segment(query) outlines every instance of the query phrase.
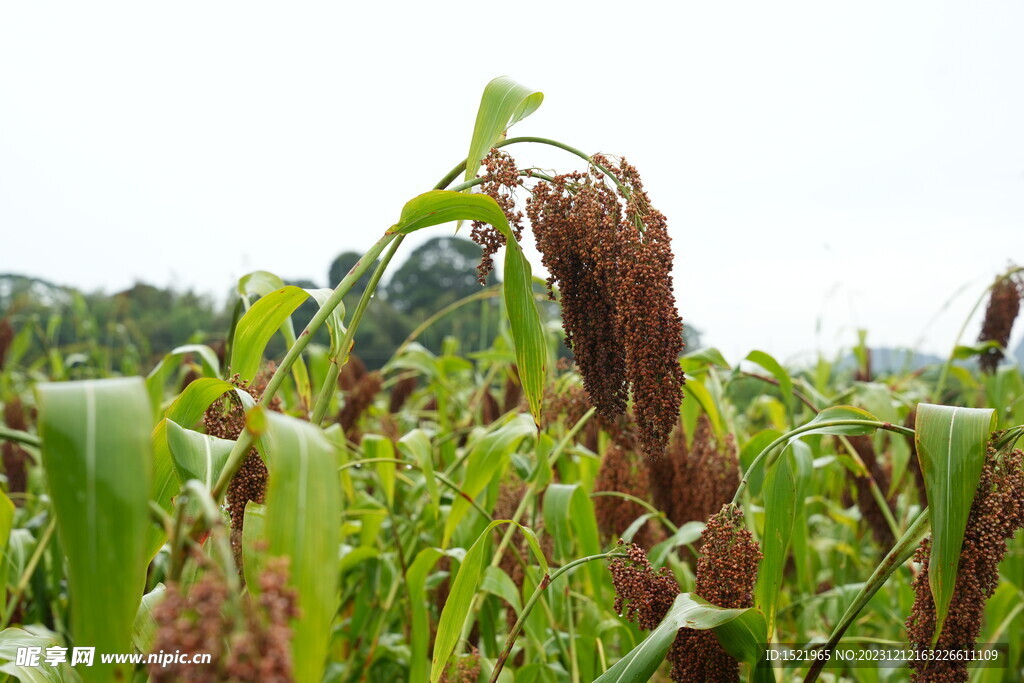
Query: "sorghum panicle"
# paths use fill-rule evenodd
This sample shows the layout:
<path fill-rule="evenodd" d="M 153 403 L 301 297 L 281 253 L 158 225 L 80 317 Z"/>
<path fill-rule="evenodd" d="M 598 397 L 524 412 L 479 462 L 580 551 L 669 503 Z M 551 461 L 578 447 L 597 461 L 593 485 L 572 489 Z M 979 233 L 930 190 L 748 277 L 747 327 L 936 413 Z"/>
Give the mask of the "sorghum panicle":
<path fill-rule="evenodd" d="M 728 503 L 715 515 L 710 518 L 702 535 L 702 555 L 697 564 L 695 594 L 719 607 L 734 608 L 752 607 L 754 602 L 753 593 L 762 552 L 745 525 L 743 511 L 737 506 Z M 679 682 L 700 681 L 739 681 L 738 662 L 721 648 L 713 632 L 709 630 L 697 631 L 685 628 L 680 630 L 667 656 L 672 665 L 672 679 Z"/>
<path fill-rule="evenodd" d="M 1008 345 L 1013 325 L 1020 309 L 1021 300 L 1024 295 L 1024 282 L 1017 273 L 1011 276 L 1000 276 L 993 285 L 987 307 L 981 331 L 977 341 L 981 342 L 994 341 L 1004 348 Z M 989 349 L 979 360 L 982 371 L 993 374 L 1003 357 L 1003 352 L 999 349 Z"/>
<path fill-rule="evenodd" d="M 657 571 L 653 569 L 643 549 L 633 543 L 626 548 L 627 557 L 616 557 L 608 564 L 616 594 L 614 607 L 618 613 L 645 630 L 654 629 L 664 618 L 680 591 L 678 584 L 668 569 L 663 567 Z M 620 541 L 620 549 L 624 544 Z"/>
<path fill-rule="evenodd" d="M 523 228 L 523 213 L 516 210 L 515 197 L 515 189 L 524 183 L 511 155 L 493 148 L 483 162 L 486 171 L 482 176 L 485 180 L 480 187 L 481 192 L 493 198 L 504 213 L 517 240 L 521 239 Z M 486 277 L 493 269 L 493 256 L 501 246 L 505 244 L 505 237 L 491 225 L 478 221 L 472 221 L 471 239 L 482 248 L 481 262 L 478 268 L 478 280 L 481 285 L 486 284 Z"/>
<path fill-rule="evenodd" d="M 1024 453 L 1019 449 L 1000 457 L 990 444 L 968 518 L 959 561 L 957 577 L 949 610 L 936 646 L 940 650 L 972 650 L 980 633 L 986 601 L 993 595 L 999 583 L 998 567 L 1007 551 L 1007 542 L 1019 529 L 1024 528 Z M 930 650 L 936 624 L 936 611 L 929 584 L 931 537 L 924 539 L 914 558 L 922 567 L 912 584 L 916 597 L 911 613 L 906 621 L 907 637 L 918 651 Z M 968 680 L 967 660 L 912 660 L 912 682 L 960 682 Z"/>

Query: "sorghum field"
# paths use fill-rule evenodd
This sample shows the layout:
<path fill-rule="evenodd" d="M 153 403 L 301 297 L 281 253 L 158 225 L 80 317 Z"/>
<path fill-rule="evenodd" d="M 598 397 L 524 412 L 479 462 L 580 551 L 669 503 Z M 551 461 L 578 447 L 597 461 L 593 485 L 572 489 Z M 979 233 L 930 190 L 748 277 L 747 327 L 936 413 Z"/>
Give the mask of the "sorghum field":
<path fill-rule="evenodd" d="M 617 681 L 1015 681 L 1024 679 L 1024 470 L 1017 442 L 1024 430 L 1024 375 L 1004 354 L 1024 291 L 1023 269 L 1006 268 L 977 299 L 986 316 L 981 330 L 965 329 L 946 360 L 903 372 L 875 369 L 863 339 L 850 357 L 789 369 L 756 347 L 736 366 L 712 348 L 684 348 L 684 329 L 671 284 L 673 256 L 664 217 L 625 158 L 586 154 L 561 141 L 505 134 L 541 104 L 542 95 L 502 77 L 485 89 L 466 160 L 440 162 L 435 188 L 410 200 L 334 289 L 303 289 L 261 270 L 239 280 L 232 319 L 224 328 L 153 360 L 102 328 L 86 305 L 58 306 L 48 317 L 9 310 L 0 322 L 3 488 L 0 494 L 0 673 L 21 681 Z M 450 230 L 456 220 L 481 248 L 480 291 L 427 317 L 379 369 L 367 369 L 356 331 L 378 316 L 374 292 L 408 233 Z M 472 346 L 451 335 L 432 350 L 421 340 L 452 315 L 468 315 L 480 328 Z M 562 149 L 566 168 L 540 171 L 527 165 L 536 144 Z M 550 277 L 536 282 L 519 242 L 531 232 Z M 138 661 L 102 662 L 102 654 L 142 654 Z M 95 648 L 93 665 L 75 660 L 76 648 Z"/>

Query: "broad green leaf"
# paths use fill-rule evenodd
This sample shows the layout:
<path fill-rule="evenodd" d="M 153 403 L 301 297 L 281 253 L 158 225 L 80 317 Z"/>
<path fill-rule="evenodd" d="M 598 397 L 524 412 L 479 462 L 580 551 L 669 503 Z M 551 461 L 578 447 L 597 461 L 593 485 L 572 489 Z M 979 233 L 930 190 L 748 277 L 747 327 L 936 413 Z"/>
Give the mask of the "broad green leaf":
<path fill-rule="evenodd" d="M 399 451 L 418 464 L 424 476 L 426 488 L 432 504 L 433 509 L 436 514 L 440 499 L 440 493 L 433 469 L 433 451 L 429 436 L 422 429 L 414 429 L 403 436 L 398 443 Z"/>
<path fill-rule="evenodd" d="M 395 455 L 392 441 L 380 435 L 368 434 L 362 438 L 362 448 L 367 459 L 384 458 L 393 459 Z M 374 465 L 387 500 L 388 506 L 393 509 L 396 478 L 396 462 L 379 462 Z"/>
<path fill-rule="evenodd" d="M 348 353 L 349 349 L 342 349 L 341 344 L 346 331 L 344 323 L 345 309 L 344 304 L 339 302 L 325 320 L 330 337 L 330 344 L 329 357 L 333 360 L 342 361 Z M 322 309 L 334 290 L 328 289 L 306 289 L 307 294 L 315 300 Z"/>
<path fill-rule="evenodd" d="M 579 484 L 550 484 L 545 491 L 543 503 L 543 515 L 546 532 L 554 538 L 556 561 L 566 562 L 578 556 L 587 556 L 600 554 L 601 548 L 593 502 L 584 489 Z M 597 591 L 601 585 L 605 569 L 597 563 L 588 563 L 588 572 L 593 592 Z"/>
<path fill-rule="evenodd" d="M 149 653 L 152 649 L 156 633 L 156 623 L 153 613 L 153 608 L 163 599 L 166 589 L 164 583 L 158 583 L 153 590 L 143 596 L 136 614 L 133 627 L 132 640 L 135 649 L 141 653 Z"/>
<path fill-rule="evenodd" d="M 235 329 L 229 367 L 229 373 L 238 373 L 243 380 L 251 381 L 257 373 L 265 349 L 272 336 L 291 315 L 308 297 L 307 292 L 299 287 L 287 286 L 267 294 L 256 301 L 240 319 Z"/>
<path fill-rule="evenodd" d="M 759 566 L 755 594 L 755 604 L 765 614 L 769 637 L 773 633 L 777 606 L 787 559 L 789 542 L 797 512 L 797 489 L 795 457 L 790 447 L 766 474 L 763 488 L 765 515 L 764 531 L 760 542 L 763 558 Z M 796 441 L 790 446 L 807 448 L 806 444 Z"/>
<path fill-rule="evenodd" d="M 686 388 L 690 396 L 698 402 L 710 421 L 714 435 L 720 439 L 723 435 L 723 426 L 721 416 L 717 406 L 710 394 L 701 381 L 692 377 L 687 377 Z"/>
<path fill-rule="evenodd" d="M 163 393 L 165 384 L 168 378 L 177 370 L 185 356 L 192 355 L 198 356 L 201 366 L 206 377 L 219 377 L 220 373 L 219 361 L 215 352 L 209 346 L 196 344 L 177 347 L 163 357 L 156 367 L 149 374 L 146 379 L 147 390 L 154 409 L 158 413 L 164 397 Z"/>
<path fill-rule="evenodd" d="M 482 160 L 489 152 L 504 136 L 508 128 L 534 112 L 543 102 L 543 94 L 520 84 L 510 78 L 503 76 L 494 79 L 488 83 L 484 90 L 478 111 L 467 159 L 465 179 L 469 180 L 475 177 Z"/>
<path fill-rule="evenodd" d="M 13 526 L 14 516 L 14 504 L 4 492 L 0 490 L 0 598 L 7 595 L 8 572 L 10 564 L 8 544 Z M 0 602 L 0 617 L 3 617 L 6 609 L 6 599 Z"/>
<path fill-rule="evenodd" d="M 697 596 L 687 593 L 683 593 L 678 596 L 664 619 L 643 641 L 597 679 L 597 683 L 648 683 L 664 659 L 680 627 L 698 630 L 714 629 L 720 644 L 731 656 L 753 667 L 764 658 L 767 639 L 767 627 L 764 615 L 756 608 L 740 609 L 725 609 L 711 605 Z"/>
<path fill-rule="evenodd" d="M 660 567 L 664 565 L 668 554 L 671 550 L 684 545 L 690 545 L 699 539 L 705 527 L 704 522 L 692 521 L 681 525 L 672 536 L 666 540 L 654 545 L 648 555 L 651 564 L 655 567 Z"/>
<path fill-rule="evenodd" d="M 212 488 L 220 474 L 235 442 L 200 433 L 180 426 L 171 420 L 166 420 L 167 440 L 179 480 L 184 483 L 190 479 L 198 479 L 208 490 Z"/>
<path fill-rule="evenodd" d="M 533 295 L 533 281 L 531 267 L 514 235 L 502 210 L 492 198 L 486 195 L 436 190 L 419 195 L 403 207 L 399 222 L 390 228 L 389 232 L 405 234 L 424 228 L 456 220 L 479 220 L 490 224 L 506 238 L 504 269 L 503 298 L 516 349 L 517 367 L 524 392 L 527 397 L 534 420 L 539 426 L 541 417 L 541 405 L 546 372 L 546 341 Z"/>
<path fill-rule="evenodd" d="M 243 573 L 247 585 L 258 586 L 259 577 L 263 570 L 265 562 L 267 537 L 266 532 L 266 505 L 250 501 L 245 505 L 242 536 L 242 551 Z"/>
<path fill-rule="evenodd" d="M 132 627 L 145 584 L 148 560 L 146 544 L 149 524 L 148 494 L 151 482 L 151 442 L 152 417 L 144 381 L 139 377 L 62 383 L 45 383 L 37 386 L 42 454 L 61 543 L 67 558 L 71 614 L 71 629 L 76 642 L 95 646 L 98 652 L 126 652 L 131 645 Z M 87 680 L 108 680 L 114 675 L 127 676 L 128 668 L 123 665 L 97 665 L 79 670 Z"/>
<path fill-rule="evenodd" d="M 836 406 L 821 410 L 807 425 L 839 420 L 857 420 L 880 421 L 874 415 L 862 409 L 851 406 Z M 878 428 L 868 425 L 832 425 L 814 429 L 800 433 L 799 438 L 815 434 L 842 435 L 852 436 L 859 435 L 867 435 L 872 433 Z"/>
<path fill-rule="evenodd" d="M 426 578 L 436 563 L 444 554 L 442 550 L 428 546 L 419 552 L 406 573 L 406 583 L 410 596 L 411 626 L 411 639 L 410 680 L 421 681 L 427 679 L 427 653 L 430 637 L 429 615 L 427 609 L 428 603 L 424 599 Z"/>
<path fill-rule="evenodd" d="M 239 297 L 247 299 L 252 296 L 262 297 L 275 290 L 281 289 L 286 286 L 283 280 L 275 274 L 268 271 L 259 270 L 248 273 L 240 278 L 236 287 L 236 291 Z"/>
<path fill-rule="evenodd" d="M 45 654 L 48 647 L 64 647 L 55 637 L 35 634 L 20 628 L 11 627 L 0 631 L 0 664 L 0 671 L 24 683 L 69 683 L 82 680 L 78 672 L 66 662 L 56 666 L 45 665 Z M 40 648 L 39 666 L 20 666 L 16 664 L 18 649 L 30 647 Z M 90 667 L 79 667 L 79 671 L 86 671 Z M 69 661 L 71 651 L 69 647 L 68 652 Z"/>
<path fill-rule="evenodd" d="M 923 404 L 918 404 L 915 428 L 915 440 L 931 513 L 932 545 L 929 567 L 929 581 L 936 609 L 935 640 L 940 635 L 954 590 L 963 539 L 970 510 L 979 481 L 989 438 L 996 422 L 995 412 L 990 409 L 975 409 Z"/>
<path fill-rule="evenodd" d="M 769 371 L 778 383 L 787 413 L 792 421 L 794 415 L 793 406 L 794 397 L 792 380 L 789 374 L 775 358 L 762 351 L 756 350 L 747 355 L 746 360 L 753 362 Z"/>
<path fill-rule="evenodd" d="M 341 506 L 334 449 L 319 429 L 308 422 L 266 411 L 267 432 L 260 441 L 266 456 L 269 473 L 266 501 L 266 531 L 268 543 L 267 557 L 286 556 L 290 558 L 290 584 L 297 589 L 301 618 L 293 622 L 292 654 L 296 681 L 319 681 L 323 675 L 333 619 L 338 607 L 338 562 Z"/>
<path fill-rule="evenodd" d="M 728 370 L 732 368 L 718 349 L 711 347 L 707 347 L 685 354 L 682 358 L 689 363 L 696 362 L 705 365 L 714 365 Z"/>
<path fill-rule="evenodd" d="M 435 683 L 439 680 L 452 653 L 461 635 L 484 570 L 488 537 L 493 529 L 502 524 L 513 523 L 507 520 L 495 520 L 486 527 L 467 552 L 452 583 L 449 595 L 441 614 L 437 631 L 432 659 L 430 681 Z M 543 572 L 547 574 L 548 566 L 535 535 L 532 530 L 517 524 L 527 541 Z"/>
<path fill-rule="evenodd" d="M 528 418 L 521 414 L 507 424 L 479 439 L 472 448 L 467 459 L 464 478 L 460 487 L 463 493 L 471 500 L 476 498 L 496 475 L 503 470 L 510 456 L 523 439 L 535 433 L 535 428 Z M 450 512 L 445 521 L 442 546 L 447 546 L 456 527 L 471 506 L 470 502 L 460 495 L 453 500 Z"/>
<path fill-rule="evenodd" d="M 517 615 L 522 611 L 522 603 L 517 586 L 503 569 L 497 566 L 486 566 L 480 588 L 483 591 L 499 597 L 511 606 Z"/>

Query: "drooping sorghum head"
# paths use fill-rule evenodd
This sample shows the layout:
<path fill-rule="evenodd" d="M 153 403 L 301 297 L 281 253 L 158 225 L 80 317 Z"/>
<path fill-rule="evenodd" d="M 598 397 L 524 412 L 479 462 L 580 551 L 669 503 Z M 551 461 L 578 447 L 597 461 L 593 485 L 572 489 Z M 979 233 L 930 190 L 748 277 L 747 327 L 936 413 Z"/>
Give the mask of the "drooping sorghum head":
<path fill-rule="evenodd" d="M 1006 543 L 1019 529 L 1024 528 L 1024 453 L 1019 449 L 1001 456 L 990 444 L 969 514 L 959 561 L 957 577 L 949 610 L 936 646 L 940 650 L 971 650 L 980 633 L 986 602 L 994 593 L 999 583 L 998 567 L 1007 551 Z M 922 567 L 913 583 L 916 599 L 906 624 L 909 641 L 920 651 L 930 650 L 936 626 L 936 613 L 929 582 L 931 537 L 923 541 L 914 558 Z M 959 682 L 969 680 L 967 661 L 954 659 L 932 660 L 923 658 L 911 662 L 913 681 Z"/>
<path fill-rule="evenodd" d="M 593 403 L 604 416 L 609 418 L 624 411 L 631 390 L 639 437 L 644 452 L 653 457 L 661 453 L 678 416 L 684 378 L 677 359 L 683 349 L 682 326 L 672 291 L 672 256 L 665 217 L 651 206 L 635 169 L 623 160 L 617 166 L 597 155 L 591 172 L 556 175 L 551 182 L 538 182 L 526 207 L 545 266 L 549 272 L 548 285 L 560 289 L 566 344 L 571 349 Z M 618 179 L 618 191 L 607 186 L 601 166 Z"/>
<path fill-rule="evenodd" d="M 523 213 L 515 208 L 515 189 L 524 184 L 514 161 L 509 154 L 493 148 L 483 162 L 486 170 L 482 176 L 485 180 L 480 187 L 480 191 L 494 199 L 504 213 L 517 240 L 521 240 Z M 486 277 L 493 269 L 493 256 L 501 246 L 505 245 L 505 237 L 491 225 L 477 221 L 472 222 L 471 239 L 479 245 L 483 251 L 478 271 L 478 279 L 481 285 L 486 284 Z"/>
<path fill-rule="evenodd" d="M 626 549 L 627 557 L 617 557 L 608 564 L 616 594 L 614 609 L 628 620 L 637 624 L 641 629 L 650 630 L 656 627 L 664 618 L 680 591 L 678 584 L 669 571 L 664 567 L 657 571 L 652 568 L 644 550 L 634 544 L 623 546 L 620 540 L 620 548 Z"/>
<path fill-rule="evenodd" d="M 697 563 L 695 593 L 715 606 L 730 608 L 742 608 L 754 606 L 753 591 L 762 554 L 750 531 L 745 527 L 743 512 L 738 506 L 727 504 L 715 515 L 710 518 L 702 535 L 701 557 Z M 667 656 L 673 666 L 671 675 L 674 681 L 738 681 L 738 662 L 722 649 L 712 630 L 696 631 L 684 628 L 680 630 Z"/>
<path fill-rule="evenodd" d="M 1020 309 L 1021 300 L 1024 295 L 1024 285 L 1019 274 L 1007 276 L 1000 276 L 993 284 L 978 342 L 996 341 L 1004 349 L 1008 345 L 1013 325 Z M 1003 356 L 1001 349 L 989 349 L 979 360 L 983 372 L 994 373 Z"/>

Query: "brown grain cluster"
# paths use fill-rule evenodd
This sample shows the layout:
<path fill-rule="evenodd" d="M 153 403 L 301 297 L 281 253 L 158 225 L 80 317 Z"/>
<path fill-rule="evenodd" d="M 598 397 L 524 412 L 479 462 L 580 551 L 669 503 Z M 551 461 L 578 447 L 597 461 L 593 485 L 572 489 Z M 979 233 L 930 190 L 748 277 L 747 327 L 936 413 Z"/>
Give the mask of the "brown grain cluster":
<path fill-rule="evenodd" d="M 483 162 L 486 171 L 480 176 L 485 180 L 480 186 L 480 192 L 493 198 L 504 213 L 517 240 L 521 239 L 523 228 L 523 213 L 516 209 L 515 189 L 523 185 L 523 180 L 511 155 L 493 148 Z M 493 269 L 493 256 L 506 242 L 506 238 L 491 225 L 478 221 L 472 221 L 471 239 L 482 247 L 482 255 L 478 270 L 478 281 L 485 286 L 487 276 Z"/>
<path fill-rule="evenodd" d="M 5 317 L 0 320 L 0 371 L 4 370 L 6 363 L 7 356 L 14 338 L 14 330 L 8 319 Z"/>
<path fill-rule="evenodd" d="M 380 392 L 383 382 L 380 372 L 372 371 L 361 376 L 350 389 L 344 393 L 344 403 L 338 414 L 337 419 L 348 439 L 357 443 L 360 439 L 358 424 L 360 419 L 373 403 L 376 395 Z"/>
<path fill-rule="evenodd" d="M 474 645 L 468 654 L 462 655 L 444 671 L 439 679 L 441 683 L 476 683 L 479 679 L 481 670 L 479 652 Z"/>
<path fill-rule="evenodd" d="M 980 633 L 986 601 L 994 594 L 999 582 L 998 566 L 1007 552 L 1007 542 L 1019 529 L 1024 528 L 1024 453 L 1018 449 L 1001 457 L 991 445 L 988 450 L 977 490 L 971 506 L 960 556 L 957 577 L 948 613 L 936 646 L 940 650 L 972 650 Z M 919 652 L 930 649 L 936 626 L 936 611 L 929 584 L 931 537 L 922 542 L 915 555 L 915 561 L 921 564 L 921 570 L 913 581 L 916 598 L 906 625 L 909 640 Z M 960 682 L 969 680 L 967 662 L 953 660 L 931 661 L 923 659 L 911 662 L 913 682 Z"/>
<path fill-rule="evenodd" d="M 208 665 L 186 664 L 149 664 L 149 673 L 154 683 L 188 680 L 203 683 L 218 681 L 276 683 L 292 681 L 291 641 L 292 637 L 291 621 L 299 616 L 296 591 L 288 586 L 288 558 L 271 558 L 259 579 L 260 597 L 232 596 L 222 574 L 208 563 L 203 576 L 185 595 L 178 584 L 169 584 L 164 597 L 153 610 L 156 633 L 151 653 L 210 653 L 212 663 Z"/>
<path fill-rule="evenodd" d="M 643 549 L 633 543 L 626 547 L 627 557 L 617 557 L 608 564 L 616 594 L 614 605 L 616 612 L 645 630 L 654 629 L 664 618 L 680 591 L 678 584 L 668 569 L 663 567 L 657 571 L 653 569 Z M 620 541 L 620 549 L 624 544 Z"/>
<path fill-rule="evenodd" d="M 616 491 L 646 500 L 651 490 L 651 478 L 644 460 L 619 440 L 612 440 L 604 453 L 594 487 L 595 492 Z M 635 502 L 616 496 L 599 496 L 594 498 L 595 514 L 599 529 L 605 538 L 614 538 L 623 534 L 632 523 L 648 511 Z M 661 526 L 653 521 L 648 521 L 634 534 L 632 541 L 643 548 L 648 549 L 665 538 Z"/>
<path fill-rule="evenodd" d="M 709 420 L 703 415 L 698 423 L 691 447 L 687 447 L 685 435 L 680 424 L 674 431 L 663 456 L 648 461 L 654 504 L 665 513 L 674 524 L 681 525 L 687 522 L 706 520 L 731 500 L 739 483 L 738 457 L 734 437 L 727 434 L 721 441 L 716 437 Z"/>
<path fill-rule="evenodd" d="M 710 518 L 702 535 L 702 555 L 697 564 L 695 593 L 715 606 L 730 608 L 744 608 L 754 606 L 753 591 L 762 554 L 758 545 L 745 525 L 743 511 L 737 506 L 728 503 L 715 515 Z M 698 681 L 714 682 L 739 680 L 737 661 L 722 649 L 712 630 L 694 630 L 685 628 L 680 630 L 667 656 L 673 666 L 671 674 L 673 680 L 681 682 Z"/>
<path fill-rule="evenodd" d="M 4 440 L 0 448 L 2 456 L 3 470 L 8 480 L 7 493 L 12 494 L 18 494 L 27 491 L 28 462 L 33 462 L 32 456 L 16 442 Z M 4 405 L 4 421 L 11 430 L 27 431 L 29 426 L 20 397 L 15 396 Z M 22 507 L 25 503 L 25 498 L 19 495 L 15 495 L 11 497 L 15 505 Z"/>
<path fill-rule="evenodd" d="M 1024 295 L 1024 283 L 1019 275 L 1001 276 L 993 284 L 978 342 L 996 341 L 1004 350 L 1008 345 L 1013 326 L 1020 309 L 1021 300 Z M 993 347 L 980 357 L 979 363 L 982 370 L 987 373 L 994 373 L 1003 357 L 1003 350 Z"/>
<path fill-rule="evenodd" d="M 593 403 L 607 419 L 624 412 L 631 391 L 640 441 L 645 453 L 652 457 L 661 453 L 677 418 L 684 377 L 677 360 L 683 348 L 682 327 L 672 291 L 672 255 L 664 215 L 652 208 L 635 169 L 623 160 L 617 167 L 604 157 L 594 156 L 594 163 L 609 167 L 621 184 L 618 194 L 605 183 L 603 173 L 594 168 L 589 172 L 564 174 L 536 185 L 526 207 L 553 293 L 556 284 L 560 292 L 566 345 L 571 349 Z"/>
<path fill-rule="evenodd" d="M 250 501 L 263 504 L 269 473 L 262 458 L 254 446 L 249 452 L 230 482 L 226 494 L 226 507 L 229 514 L 231 530 L 231 543 L 238 573 L 242 576 L 241 565 L 242 547 L 241 543 L 245 506 Z M 237 394 L 233 390 L 216 401 L 205 411 L 203 421 L 207 434 L 226 440 L 237 440 L 244 429 L 246 420 L 245 410 Z M 235 374 L 229 381 L 239 389 L 250 394 L 255 400 L 259 400 L 276 366 L 270 364 L 265 371 L 259 374 L 250 385 Z M 278 412 L 282 411 L 280 399 L 276 397 L 269 404 L 269 409 Z"/>
<path fill-rule="evenodd" d="M 872 478 L 883 494 L 889 489 L 890 477 L 886 469 L 880 461 L 870 436 L 861 435 L 846 437 L 867 469 L 867 474 L 858 476 L 850 472 L 848 476 L 852 479 L 856 488 L 857 506 L 879 544 L 885 548 L 891 548 L 895 541 L 884 511 L 872 493 L 871 486 Z"/>

